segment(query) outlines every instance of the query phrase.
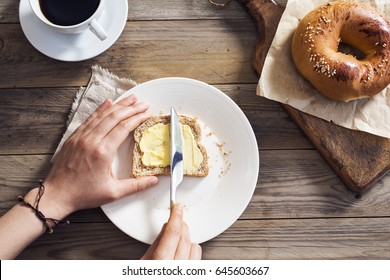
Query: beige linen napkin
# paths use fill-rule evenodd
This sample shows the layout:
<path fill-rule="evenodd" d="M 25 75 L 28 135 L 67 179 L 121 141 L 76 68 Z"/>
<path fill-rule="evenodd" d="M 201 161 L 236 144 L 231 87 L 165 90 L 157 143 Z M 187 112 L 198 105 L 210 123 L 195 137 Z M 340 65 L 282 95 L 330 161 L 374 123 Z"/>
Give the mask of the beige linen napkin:
<path fill-rule="evenodd" d="M 62 146 L 65 141 L 89 115 L 95 111 L 95 109 L 107 99 L 115 100 L 122 94 L 136 85 L 138 85 L 132 79 L 120 78 L 110 72 L 106 69 L 104 69 L 96 65 L 91 68 L 92 74 L 89 82 L 86 88 L 81 88 L 77 93 L 74 102 L 73 102 L 70 114 L 68 118 L 67 129 L 63 136 L 55 153 L 56 154 Z"/>

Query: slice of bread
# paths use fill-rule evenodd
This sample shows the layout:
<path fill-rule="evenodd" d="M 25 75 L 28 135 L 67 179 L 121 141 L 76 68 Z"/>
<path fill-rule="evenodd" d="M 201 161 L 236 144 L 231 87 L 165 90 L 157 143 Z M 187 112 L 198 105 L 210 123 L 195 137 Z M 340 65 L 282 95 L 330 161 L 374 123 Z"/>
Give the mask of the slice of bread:
<path fill-rule="evenodd" d="M 132 170 L 134 177 L 146 176 L 165 175 L 170 175 L 170 166 L 162 167 L 151 167 L 143 165 L 141 160 L 142 156 L 142 152 L 140 148 L 140 142 L 144 131 L 156 124 L 161 123 L 166 124 L 170 124 L 170 116 L 155 116 L 150 118 L 137 127 L 134 132 L 134 142 L 133 155 Z M 188 176 L 203 177 L 207 176 L 209 171 L 208 161 L 208 157 L 206 149 L 201 143 L 201 129 L 196 119 L 186 116 L 180 115 L 179 118 L 180 123 L 184 125 L 188 125 L 191 129 L 193 135 L 198 147 L 201 152 L 203 156 L 203 160 L 200 166 L 197 170 L 193 171 L 184 170 L 184 175 Z"/>

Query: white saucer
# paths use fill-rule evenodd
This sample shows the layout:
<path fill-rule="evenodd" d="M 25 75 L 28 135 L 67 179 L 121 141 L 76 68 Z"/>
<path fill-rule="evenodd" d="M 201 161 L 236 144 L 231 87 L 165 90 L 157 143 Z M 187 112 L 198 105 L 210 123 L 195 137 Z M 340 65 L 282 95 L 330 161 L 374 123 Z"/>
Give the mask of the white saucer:
<path fill-rule="evenodd" d="M 35 48 L 42 53 L 51 58 L 63 61 L 82 61 L 97 56 L 105 51 L 114 44 L 121 34 L 126 24 L 128 13 L 128 0 L 115 0 L 107 1 L 106 8 L 103 12 L 98 21 L 106 31 L 108 38 L 103 41 L 99 39 L 89 30 L 79 34 L 65 34 L 57 32 L 51 29 L 39 20 L 33 13 L 28 0 L 20 0 L 19 15 L 21 26 L 26 37 Z"/>

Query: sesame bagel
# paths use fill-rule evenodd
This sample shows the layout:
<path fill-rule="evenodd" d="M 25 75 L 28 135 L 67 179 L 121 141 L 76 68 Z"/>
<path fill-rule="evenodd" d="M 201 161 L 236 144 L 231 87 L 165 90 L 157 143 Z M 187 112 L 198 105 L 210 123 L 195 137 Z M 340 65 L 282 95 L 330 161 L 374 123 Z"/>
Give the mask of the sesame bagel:
<path fill-rule="evenodd" d="M 381 91 L 390 83 L 390 25 L 385 16 L 372 7 L 360 3 L 336 1 L 326 4 L 315 9 L 305 16 L 300 22 L 293 36 L 291 49 L 293 60 L 298 71 L 305 78 L 323 95 L 331 99 L 341 101 L 347 101 L 364 98 L 369 98 Z M 363 55 L 359 57 L 338 51 L 341 42 L 357 49 Z"/>

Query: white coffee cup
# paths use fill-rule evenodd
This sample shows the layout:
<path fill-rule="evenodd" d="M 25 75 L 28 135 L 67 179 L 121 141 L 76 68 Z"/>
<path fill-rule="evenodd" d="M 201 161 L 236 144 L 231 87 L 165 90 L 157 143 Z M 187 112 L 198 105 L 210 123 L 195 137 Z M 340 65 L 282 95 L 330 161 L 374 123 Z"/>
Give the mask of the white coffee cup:
<path fill-rule="evenodd" d="M 39 0 L 29 0 L 30 5 L 34 13 L 39 20 L 54 30 L 61 33 L 70 34 L 75 34 L 84 32 L 89 29 L 102 41 L 107 38 L 107 34 L 101 25 L 97 21 L 101 15 L 104 9 L 105 5 L 105 0 L 100 0 L 99 5 L 95 12 L 89 18 L 82 22 L 74 25 L 64 26 L 66 25 L 58 25 L 51 22 L 46 18 L 41 9 L 40 5 Z"/>

